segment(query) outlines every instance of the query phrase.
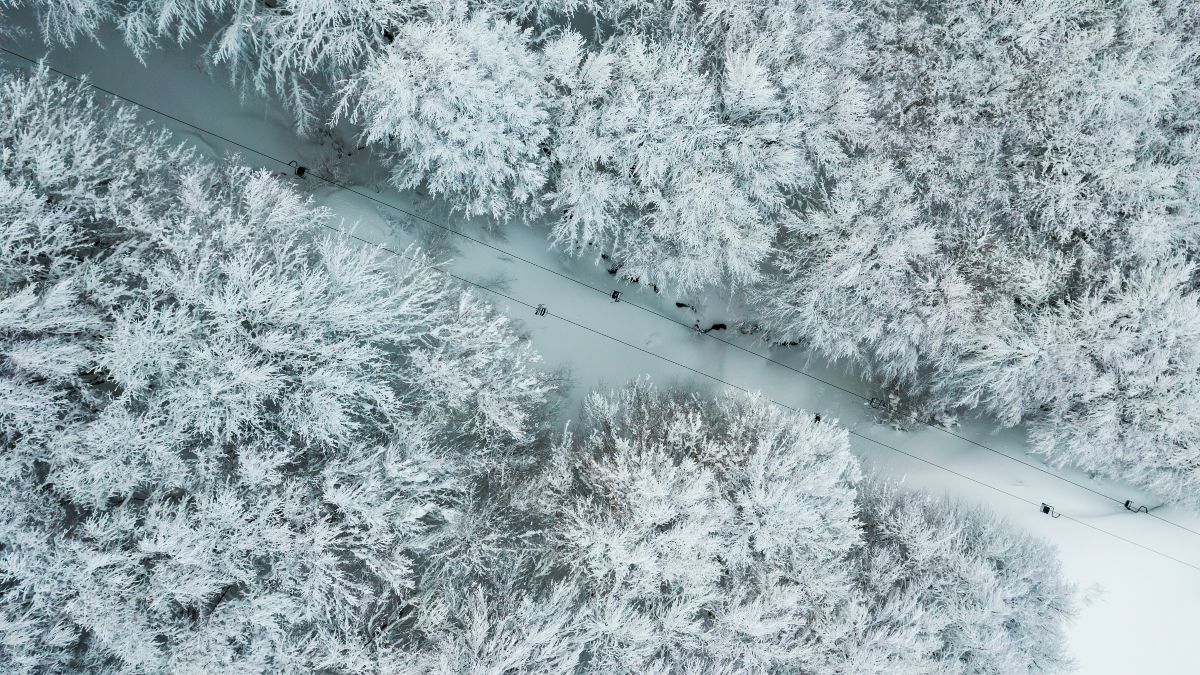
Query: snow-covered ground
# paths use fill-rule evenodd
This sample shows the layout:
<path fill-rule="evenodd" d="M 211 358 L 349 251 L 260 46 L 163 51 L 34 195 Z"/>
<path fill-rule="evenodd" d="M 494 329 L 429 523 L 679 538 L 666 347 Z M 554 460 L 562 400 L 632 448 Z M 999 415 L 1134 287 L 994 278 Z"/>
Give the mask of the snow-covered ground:
<path fill-rule="evenodd" d="M 954 432 L 970 441 L 928 427 L 901 433 L 876 422 L 876 412 L 863 400 L 875 394 L 854 373 L 792 348 L 773 348 L 733 330 L 731 301 L 716 297 L 678 297 L 633 285 L 618 287 L 604 269 L 584 261 L 569 261 L 547 247 L 543 230 L 511 224 L 499 234 L 447 214 L 445 205 L 418 195 L 382 189 L 384 172 L 363 151 L 341 160 L 340 174 L 359 191 L 485 242 L 477 243 L 311 177 L 301 183 L 363 238 L 395 248 L 416 241 L 428 244 L 453 273 L 504 293 L 488 297 L 503 311 L 521 322 L 549 368 L 568 367 L 572 376 L 566 414 L 573 417 L 584 392 L 646 375 L 659 383 L 713 389 L 724 386 L 714 378 L 839 422 L 853 431 L 852 446 L 868 467 L 930 493 L 943 493 L 989 507 L 1030 532 L 1057 545 L 1068 576 L 1082 588 L 1100 586 L 1104 591 L 1083 610 L 1070 632 L 1071 648 L 1083 673 L 1194 673 L 1200 666 L 1196 611 L 1200 598 L 1200 515 L 1161 506 L 1152 512 L 1198 533 L 1125 509 L 1122 504 L 1090 491 L 1153 506 L 1151 498 L 1117 482 L 1094 480 L 1079 472 L 1054 470 L 1026 454 L 1022 429 L 994 432 L 990 420 L 967 419 Z M 199 47 L 151 53 L 148 64 L 140 64 L 116 38 L 50 51 L 34 36 L 0 45 L 33 57 L 47 56 L 48 64 L 70 73 L 87 74 L 95 84 L 282 160 L 316 168 L 336 157 L 333 142 L 300 141 L 277 105 L 253 96 L 241 101 L 224 80 L 214 80 L 198 66 Z M 239 151 L 243 162 L 284 172 L 288 168 L 172 121 L 146 114 L 213 155 Z M 698 317 L 703 327 L 722 320 L 732 328 L 718 335 L 744 350 L 688 329 Z M 1044 501 L 1068 517 L 1050 518 L 1035 506 Z M 0 63 L 11 69 L 28 65 L 2 53 Z M 626 301 L 614 302 L 605 293 L 620 288 Z M 698 305 L 701 313 L 675 307 L 676 301 Z M 531 306 L 545 304 L 547 316 L 535 316 Z"/>

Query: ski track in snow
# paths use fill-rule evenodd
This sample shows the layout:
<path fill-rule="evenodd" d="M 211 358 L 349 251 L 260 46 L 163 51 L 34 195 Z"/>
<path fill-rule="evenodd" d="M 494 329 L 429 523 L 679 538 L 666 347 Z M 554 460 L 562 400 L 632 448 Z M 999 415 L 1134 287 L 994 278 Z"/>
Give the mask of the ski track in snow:
<path fill-rule="evenodd" d="M 455 275 L 496 289 L 517 301 L 476 290 L 524 329 L 549 368 L 567 368 L 571 375 L 564 415 L 573 419 L 582 396 L 592 389 L 618 386 L 640 375 L 659 383 L 712 392 L 724 385 L 686 370 L 692 368 L 791 407 L 817 413 L 852 430 L 851 445 L 868 469 L 900 480 L 912 488 L 987 506 L 1019 527 L 1057 546 L 1068 578 L 1084 589 L 1099 585 L 1103 593 L 1083 608 L 1068 632 L 1069 647 L 1082 673 L 1195 673 L 1197 660 L 1195 607 L 1200 606 L 1200 571 L 1100 533 L 1068 518 L 1052 519 L 1027 502 L 1051 504 L 1061 513 L 1200 567 L 1200 536 L 1134 512 L 1113 501 L 929 427 L 900 433 L 880 424 L 867 402 L 837 387 L 870 396 L 876 393 L 850 370 L 792 348 L 772 348 L 750 336 L 738 335 L 732 302 L 715 294 L 684 298 L 632 284 L 619 284 L 588 256 L 575 262 L 547 249 L 544 228 L 510 224 L 498 233 L 448 213 L 445 204 L 413 192 L 380 191 L 386 174 L 363 150 L 348 158 L 339 182 L 536 263 L 545 270 L 436 228 L 309 176 L 298 184 L 345 221 L 357 236 L 400 250 L 412 242 L 421 243 Z M 271 102 L 250 95 L 242 102 L 221 75 L 212 78 L 199 67 L 200 44 L 152 52 L 143 66 L 112 33 L 103 38 L 104 49 L 91 42 L 49 51 L 33 32 L 24 39 L 0 44 L 71 74 L 86 74 L 97 85 L 265 153 L 315 169 L 333 153 L 329 146 L 297 139 L 286 116 Z M 1154 506 L 1159 502 L 1123 484 L 1091 478 L 1079 471 L 1052 469 L 1026 453 L 1022 428 L 997 431 L 987 419 L 965 418 L 957 434 L 1118 499 Z M 288 168 L 143 110 L 144 119 L 160 122 L 206 154 L 239 154 L 242 163 L 282 172 Z M 824 384 L 688 329 L 696 318 L 703 327 L 719 321 L 731 326 L 720 337 L 837 385 Z M 605 290 L 620 290 L 626 299 L 688 324 L 683 327 L 558 276 L 554 271 Z M 1200 532 L 1200 514 L 1160 506 L 1154 513 Z M 1012 494 L 1008 495 L 867 441 L 877 440 Z M 8 69 L 28 66 L 2 53 L 0 61 Z M 545 304 L 549 316 L 536 317 L 530 307 Z M 697 305 L 699 312 L 675 307 L 676 300 Z"/>

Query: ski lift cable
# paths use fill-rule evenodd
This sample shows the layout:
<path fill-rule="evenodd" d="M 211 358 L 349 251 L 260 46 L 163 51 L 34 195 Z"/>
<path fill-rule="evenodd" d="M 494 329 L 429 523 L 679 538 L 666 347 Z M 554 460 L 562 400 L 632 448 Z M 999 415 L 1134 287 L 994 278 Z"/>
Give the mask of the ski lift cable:
<path fill-rule="evenodd" d="M 295 161 L 282 159 L 98 85 L 84 77 L 76 76 L 1 45 L 1 52 L 93 89 L 251 153 L 298 171 L 299 167 Z M 313 176 L 328 184 L 458 236 L 593 291 L 610 297 L 614 292 L 590 284 L 415 213 L 313 171 Z M 1069 484 L 1122 505 L 1122 500 L 935 424 L 922 421 L 923 425 Z M 709 338 L 865 401 L 874 401 L 874 398 L 831 382 L 711 333 L 701 333 Z M 639 347 L 561 316 L 550 314 L 569 323 L 742 391 L 748 390 Z M 1034 505 L 1034 503 L 982 482 L 848 429 L 851 434 Z M 481 289 L 536 310 L 535 306 L 435 266 L 437 270 L 458 281 Z M 327 228 L 397 256 L 417 262 L 421 261 L 331 225 L 323 224 Z M 644 305 L 626 300 L 621 293 L 623 303 L 690 330 L 687 324 Z M 1200 537 L 1200 532 L 1154 513 L 1142 511 L 1153 518 Z M 1070 517 L 1074 521 L 1146 549 L 1154 550 Z M 767 399 L 779 406 L 795 412 L 795 408 Z M 1165 554 L 1159 554 L 1188 566 L 1196 567 Z"/>

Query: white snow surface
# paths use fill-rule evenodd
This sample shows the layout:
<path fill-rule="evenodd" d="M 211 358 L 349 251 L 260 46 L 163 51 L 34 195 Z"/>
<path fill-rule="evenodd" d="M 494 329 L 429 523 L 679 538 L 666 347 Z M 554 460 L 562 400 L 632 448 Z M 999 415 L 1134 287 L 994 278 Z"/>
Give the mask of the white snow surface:
<path fill-rule="evenodd" d="M 545 228 L 510 223 L 499 233 L 449 214 L 447 206 L 413 192 L 399 193 L 384 186 L 385 170 L 345 134 L 353 155 L 341 163 L 339 179 L 360 191 L 486 242 L 502 252 L 437 228 L 310 176 L 297 183 L 334 212 L 360 237 L 399 250 L 412 241 L 435 244 L 428 249 L 454 274 L 498 290 L 510 298 L 479 291 L 502 311 L 520 322 L 549 367 L 570 370 L 564 417 L 574 418 L 584 393 L 647 376 L 657 383 L 710 391 L 726 386 L 689 368 L 849 427 L 853 449 L 869 470 L 902 480 L 910 488 L 981 504 L 1057 547 L 1068 577 L 1092 596 L 1069 631 L 1070 648 L 1081 673 L 1194 673 L 1200 668 L 1197 609 L 1200 605 L 1200 569 L 1200 538 L 1200 514 L 1160 505 L 1153 498 L 1119 482 L 1094 479 L 1078 471 L 1053 469 L 1026 453 L 1023 429 L 997 431 L 989 419 L 967 418 L 953 432 L 999 451 L 999 455 L 931 427 L 901 433 L 879 423 L 865 400 L 838 387 L 870 397 L 876 393 L 851 370 L 795 348 L 773 347 L 736 331 L 737 303 L 714 292 L 704 297 L 676 297 L 668 288 L 657 294 L 636 284 L 619 284 L 588 256 L 575 261 L 547 248 Z M 256 96 L 239 97 L 220 73 L 213 78 L 200 67 L 200 44 L 150 53 L 146 64 L 139 63 L 115 35 L 67 49 L 48 49 L 33 29 L 24 39 L 0 44 L 72 74 L 86 74 L 94 84 L 275 157 L 315 169 L 334 154 L 331 143 L 298 139 L 280 105 Z M 143 117 L 163 124 L 214 157 L 237 152 L 242 163 L 286 172 L 287 167 L 146 111 Z M 755 353 L 740 350 L 687 328 L 698 318 L 703 327 L 722 321 L 731 327 L 718 335 Z M 1191 532 L 1122 507 L 1125 498 L 1152 507 L 1155 514 L 1198 532 Z M 1043 515 L 1036 505 L 1043 502 L 1080 522 Z M 628 302 L 618 302 L 569 278 L 603 290 L 620 290 Z M 951 473 L 867 440 L 872 439 L 950 469 Z M 29 66 L 0 52 L 0 64 L 9 69 Z M 1060 476 L 1118 499 L 1113 501 L 1065 481 Z M 681 326 L 641 309 L 635 303 L 685 323 Z M 798 373 L 757 356 L 762 354 L 812 376 Z M 676 300 L 698 306 L 699 314 L 675 306 Z M 545 304 L 548 316 L 536 317 L 530 307 Z M 1148 546 L 1187 564 L 1139 548 Z M 1122 540 L 1080 524 L 1106 529 Z M 1015 457 L 1046 472 L 1016 462 Z"/>

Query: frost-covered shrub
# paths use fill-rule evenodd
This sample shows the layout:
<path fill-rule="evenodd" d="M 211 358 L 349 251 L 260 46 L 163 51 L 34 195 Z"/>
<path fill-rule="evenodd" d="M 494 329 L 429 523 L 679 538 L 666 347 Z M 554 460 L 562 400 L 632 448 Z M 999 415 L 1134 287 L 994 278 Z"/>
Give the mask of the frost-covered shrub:
<path fill-rule="evenodd" d="M 533 443 L 548 388 L 544 376 L 531 369 L 537 357 L 496 314 L 422 262 L 399 262 L 325 231 L 333 218 L 266 173 L 210 165 L 147 128 L 128 111 L 102 105 L 79 89 L 40 74 L 29 80 L 5 79 L 0 95 L 0 430 L 5 449 L 0 458 L 0 657 L 13 671 L 395 671 L 423 563 L 483 476 Z"/>

